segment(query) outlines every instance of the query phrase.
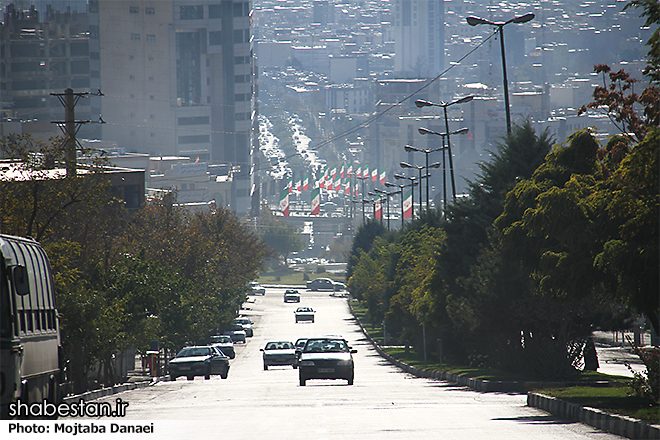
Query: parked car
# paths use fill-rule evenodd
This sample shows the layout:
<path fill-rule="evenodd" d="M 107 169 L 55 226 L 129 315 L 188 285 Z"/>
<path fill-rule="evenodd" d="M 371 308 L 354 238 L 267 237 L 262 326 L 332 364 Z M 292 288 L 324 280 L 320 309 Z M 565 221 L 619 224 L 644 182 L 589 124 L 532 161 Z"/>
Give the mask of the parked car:
<path fill-rule="evenodd" d="M 318 291 L 323 290 L 329 290 L 333 291 L 345 289 L 345 285 L 342 283 L 336 282 L 328 278 L 317 278 L 307 282 L 306 286 L 308 290 Z"/>
<path fill-rule="evenodd" d="M 294 368 L 297 368 L 295 349 L 294 344 L 289 341 L 271 341 L 266 344 L 265 348 L 261 349 L 263 353 L 263 369 L 267 371 L 269 366 L 279 366 L 290 365 Z"/>
<path fill-rule="evenodd" d="M 349 385 L 353 385 L 354 379 L 354 365 L 352 354 L 357 352 L 357 350 L 352 349 L 343 338 L 327 337 L 313 338 L 308 339 L 301 353 L 298 365 L 299 373 L 299 382 L 300 386 L 305 386 L 308 379 L 346 379 Z"/>
<path fill-rule="evenodd" d="M 241 342 L 246 343 L 246 333 L 242 325 L 236 323 L 232 325 L 222 334 L 229 335 L 234 343 Z"/>
<path fill-rule="evenodd" d="M 218 349 L 212 346 L 193 346 L 184 348 L 174 358 L 169 361 L 169 375 L 171 380 L 175 380 L 180 376 L 186 376 L 188 380 L 193 380 L 195 376 L 204 376 L 205 379 L 210 379 L 211 375 L 220 375 L 222 379 L 228 378 L 229 364 L 229 358 Z"/>
<path fill-rule="evenodd" d="M 230 335 L 215 335 L 210 337 L 210 345 L 215 347 L 219 349 L 227 356 L 231 359 L 235 359 L 235 351 L 233 342 Z"/>
<path fill-rule="evenodd" d="M 297 290 L 293 289 L 289 289 L 285 291 L 284 296 L 284 302 L 297 302 L 299 303 L 301 298 L 299 293 Z"/>
<path fill-rule="evenodd" d="M 266 289 L 257 282 L 252 282 L 248 284 L 250 285 L 249 286 L 253 295 L 265 295 Z"/>
<path fill-rule="evenodd" d="M 299 307 L 294 311 L 295 317 L 295 322 L 297 323 L 301 321 L 310 321 L 314 324 L 315 316 L 315 311 L 310 307 Z"/>
<path fill-rule="evenodd" d="M 234 320 L 235 323 L 237 323 L 242 326 L 246 333 L 247 338 L 248 337 L 252 337 L 253 335 L 253 324 L 251 320 L 249 318 L 245 317 L 239 317 Z"/>

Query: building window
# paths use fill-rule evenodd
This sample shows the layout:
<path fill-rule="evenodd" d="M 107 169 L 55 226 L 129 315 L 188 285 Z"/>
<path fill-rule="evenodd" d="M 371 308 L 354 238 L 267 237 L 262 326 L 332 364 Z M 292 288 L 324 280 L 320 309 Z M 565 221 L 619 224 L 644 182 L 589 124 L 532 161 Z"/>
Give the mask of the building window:
<path fill-rule="evenodd" d="M 147 7 L 146 9 L 145 7 L 145 15 L 155 15 L 155 8 L 151 7 Z"/>
<path fill-rule="evenodd" d="M 233 16 L 236 17 L 244 17 L 249 16 L 249 3 L 247 2 L 236 2 L 233 6 Z"/>
<path fill-rule="evenodd" d="M 149 42 L 155 42 L 156 40 L 156 35 L 154 34 L 147 34 L 146 37 L 146 41 Z"/>
<path fill-rule="evenodd" d="M 244 34 L 243 30 L 234 30 L 234 43 L 243 43 L 244 41 Z"/>
<path fill-rule="evenodd" d="M 238 102 L 246 101 L 246 94 L 235 94 L 235 101 Z"/>
<path fill-rule="evenodd" d="M 209 34 L 209 45 L 221 45 L 222 43 L 221 35 L 221 31 L 210 31 Z"/>
<path fill-rule="evenodd" d="M 129 75 L 129 80 L 135 80 L 135 76 L 133 75 Z"/>
<path fill-rule="evenodd" d="M 194 6 L 180 6 L 180 19 L 182 20 L 203 19 L 203 5 L 196 5 Z"/>
<path fill-rule="evenodd" d="M 155 78 L 153 77 L 149 77 L 149 81 L 151 82 L 155 81 Z"/>
<path fill-rule="evenodd" d="M 154 95 L 150 95 L 149 98 L 151 100 L 155 100 L 155 96 Z"/>
<path fill-rule="evenodd" d="M 177 141 L 181 144 L 189 144 L 206 143 L 210 142 L 210 136 L 208 135 L 191 135 L 187 136 L 179 136 Z"/>
<path fill-rule="evenodd" d="M 132 14 L 138 14 L 139 12 L 139 7 L 135 6 L 130 6 L 129 9 L 129 13 Z"/>
<path fill-rule="evenodd" d="M 212 19 L 217 19 L 222 18 L 222 5 L 218 4 L 212 4 L 214 5 L 209 5 L 209 18 Z"/>
<path fill-rule="evenodd" d="M 155 119 L 155 114 L 150 114 L 150 119 L 153 119 L 151 120 Z"/>
<path fill-rule="evenodd" d="M 211 122 L 208 116 L 197 116 L 195 117 L 181 117 L 177 118 L 177 123 L 179 126 L 200 125 L 207 125 Z"/>
<path fill-rule="evenodd" d="M 235 83 L 243 83 L 247 82 L 248 75 L 235 75 Z"/>
<path fill-rule="evenodd" d="M 138 33 L 131 33 L 131 40 L 134 41 L 140 41 L 140 34 Z"/>
<path fill-rule="evenodd" d="M 235 120 L 238 121 L 242 121 L 247 120 L 246 115 L 248 114 L 244 113 L 236 113 L 235 116 Z"/>

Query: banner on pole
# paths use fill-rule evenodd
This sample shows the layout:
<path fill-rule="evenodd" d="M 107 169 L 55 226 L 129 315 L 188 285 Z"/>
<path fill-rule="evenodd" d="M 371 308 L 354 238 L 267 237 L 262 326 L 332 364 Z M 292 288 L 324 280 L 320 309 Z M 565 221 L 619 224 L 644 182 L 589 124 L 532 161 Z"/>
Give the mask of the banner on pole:
<path fill-rule="evenodd" d="M 319 215 L 320 213 L 320 188 L 313 188 L 311 194 L 311 215 Z"/>
<path fill-rule="evenodd" d="M 279 206 L 282 213 L 284 217 L 288 217 L 289 215 L 289 192 L 290 188 L 288 185 L 281 193 L 279 202 Z"/>
<path fill-rule="evenodd" d="M 406 219 L 411 219 L 412 217 L 412 199 L 413 195 L 412 190 L 412 186 L 411 188 L 406 190 L 404 194 L 403 209 L 403 218 Z"/>

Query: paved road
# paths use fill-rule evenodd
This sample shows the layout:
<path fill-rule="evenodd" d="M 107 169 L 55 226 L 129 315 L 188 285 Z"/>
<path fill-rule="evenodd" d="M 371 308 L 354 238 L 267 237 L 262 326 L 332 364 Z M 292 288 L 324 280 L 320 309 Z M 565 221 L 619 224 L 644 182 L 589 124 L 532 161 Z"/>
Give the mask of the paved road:
<path fill-rule="evenodd" d="M 154 386 L 101 399 L 112 403 L 118 397 L 129 403 L 125 419 L 100 419 L 98 423 L 153 424 L 157 438 L 268 439 L 357 439 L 361 440 L 416 439 L 477 439 L 502 440 L 555 439 L 559 440 L 586 439 L 610 440 L 620 437 L 600 432 L 586 425 L 559 420 L 541 411 L 525 406 L 525 395 L 476 392 L 444 382 L 415 378 L 399 371 L 382 360 L 366 341 L 351 317 L 344 299 L 331 297 L 326 293 L 313 293 L 302 290 L 302 304 L 313 307 L 317 312 L 316 323 L 295 323 L 293 311 L 299 304 L 282 302 L 282 289 L 268 289 L 266 296 L 256 298 L 245 312 L 255 321 L 255 334 L 245 345 L 239 344 L 227 381 L 214 376 L 209 382 L 197 377 L 193 382 L 180 377 L 176 382 L 161 382 Z M 308 381 L 306 388 L 298 386 L 297 371 L 289 367 L 273 367 L 264 372 L 259 349 L 269 340 L 289 339 L 323 334 L 342 334 L 358 352 L 355 356 L 355 384 L 349 387 L 345 381 Z M 145 438 L 142 434 L 121 438 Z M 67 423 L 81 420 L 68 419 Z"/>

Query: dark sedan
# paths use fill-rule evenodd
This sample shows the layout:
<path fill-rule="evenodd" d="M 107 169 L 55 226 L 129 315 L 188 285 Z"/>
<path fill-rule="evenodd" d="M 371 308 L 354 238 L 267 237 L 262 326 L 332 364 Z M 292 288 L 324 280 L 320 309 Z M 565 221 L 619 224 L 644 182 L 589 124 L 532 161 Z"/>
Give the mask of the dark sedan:
<path fill-rule="evenodd" d="M 204 376 L 205 379 L 210 379 L 211 375 L 219 375 L 223 379 L 228 378 L 229 362 L 229 358 L 223 354 L 220 350 L 212 346 L 195 346 L 183 348 L 169 363 L 169 371 L 170 379 L 173 380 L 180 376 L 186 376 L 188 380 L 193 380 L 195 376 Z"/>
<path fill-rule="evenodd" d="M 269 366 L 290 366 L 297 368 L 295 348 L 292 342 L 288 341 L 271 341 L 266 344 L 265 348 L 260 350 L 263 352 L 263 369 L 267 371 Z"/>
<path fill-rule="evenodd" d="M 300 355 L 298 366 L 299 366 L 299 380 L 300 386 L 305 386 L 308 379 L 346 379 L 349 385 L 353 385 L 354 377 L 354 365 L 352 355 L 358 351 L 350 348 L 344 339 L 332 337 L 325 337 L 323 338 L 312 338 L 308 339 Z"/>

